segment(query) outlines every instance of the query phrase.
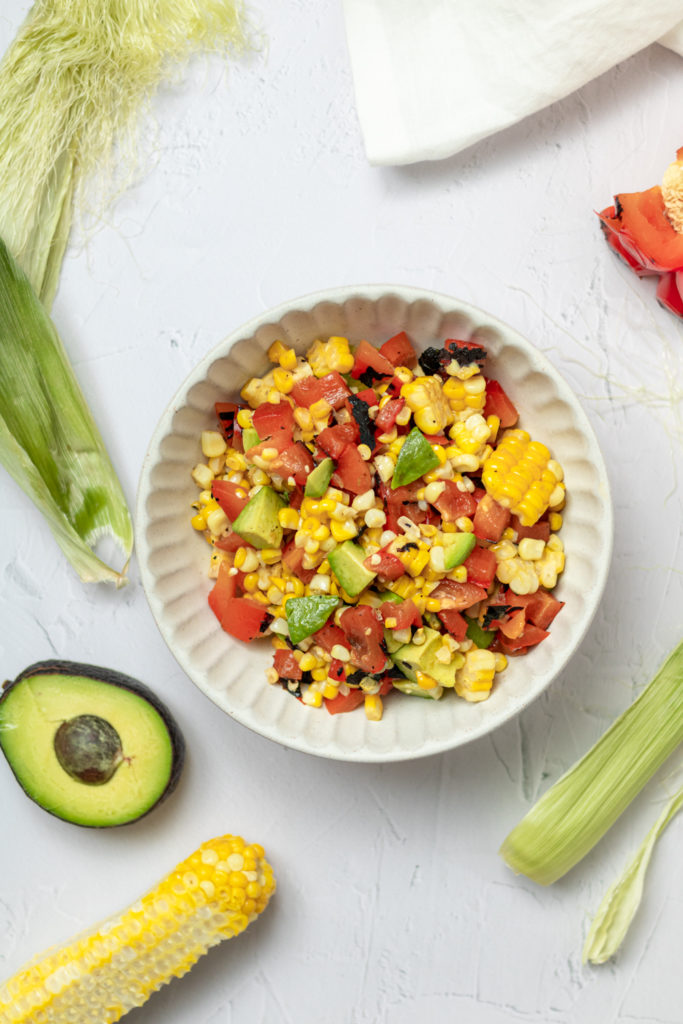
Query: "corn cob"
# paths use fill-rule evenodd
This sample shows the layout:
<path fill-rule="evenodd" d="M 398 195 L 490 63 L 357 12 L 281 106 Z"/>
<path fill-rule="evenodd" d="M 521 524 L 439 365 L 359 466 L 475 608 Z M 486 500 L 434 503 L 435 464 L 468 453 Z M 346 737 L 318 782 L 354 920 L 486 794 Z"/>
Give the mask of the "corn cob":
<path fill-rule="evenodd" d="M 52 949 L 32 960 L 0 988 L 0 1024 L 111 1024 L 132 1009 L 143 1004 L 161 985 L 186 973 L 209 948 L 242 932 L 266 906 L 276 886 L 272 871 L 259 845 L 247 845 L 242 838 L 227 835 L 208 841 L 166 876 L 159 884 L 121 914 L 111 918 L 63 946 Z"/>
<path fill-rule="evenodd" d="M 560 483 L 560 478 L 551 467 L 551 456 L 545 445 L 532 440 L 525 430 L 515 429 L 507 432 L 484 464 L 482 479 L 487 492 L 498 502 L 518 516 L 523 526 L 532 526 L 548 508 L 552 494 Z"/>
<path fill-rule="evenodd" d="M 444 394 L 444 388 L 440 377 L 432 376 L 426 376 L 413 379 L 402 385 L 400 394 L 405 400 L 407 406 L 412 410 L 415 423 L 426 435 L 436 435 L 442 432 L 446 426 L 453 422 L 453 412 Z"/>

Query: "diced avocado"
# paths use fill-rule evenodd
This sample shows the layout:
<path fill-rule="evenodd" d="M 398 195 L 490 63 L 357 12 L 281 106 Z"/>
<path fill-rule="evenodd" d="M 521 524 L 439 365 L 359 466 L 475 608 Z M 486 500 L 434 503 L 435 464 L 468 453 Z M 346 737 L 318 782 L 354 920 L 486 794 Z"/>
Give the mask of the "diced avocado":
<path fill-rule="evenodd" d="M 332 612 L 340 604 L 340 599 L 334 596 L 320 595 L 311 595 L 306 597 L 290 598 L 285 605 L 286 616 L 291 642 L 296 644 L 323 627 Z"/>
<path fill-rule="evenodd" d="M 329 485 L 332 476 L 334 472 L 334 461 L 330 458 L 326 458 L 316 466 L 307 478 L 304 492 L 306 496 L 314 498 L 319 498 L 323 496 Z"/>
<path fill-rule="evenodd" d="M 247 427 L 242 432 L 242 439 L 243 447 L 245 452 L 259 444 L 261 440 L 256 430 L 252 427 Z"/>
<path fill-rule="evenodd" d="M 49 813 L 74 824 L 91 827 L 118 826 L 139 819 L 166 798 L 176 786 L 183 768 L 185 746 L 182 734 L 170 711 L 145 685 L 119 672 L 84 664 L 56 660 L 33 664 L 13 681 L 4 683 L 0 704 L 0 746 L 19 784 L 30 798 Z"/>
<path fill-rule="evenodd" d="M 439 686 L 454 687 L 455 670 L 452 665 L 447 665 L 435 658 L 436 652 L 442 645 L 441 634 L 428 626 L 424 628 L 425 641 L 421 644 L 409 643 L 402 646 L 390 656 L 394 664 L 407 679 L 417 684 L 417 671 L 421 672 L 433 678 Z"/>
<path fill-rule="evenodd" d="M 448 571 L 462 564 L 469 555 L 475 546 L 476 540 L 474 533 L 463 532 L 444 535 L 443 548 L 444 546 L 444 569 Z"/>
<path fill-rule="evenodd" d="M 441 698 L 443 694 L 443 687 L 440 685 L 430 688 L 423 688 L 417 683 L 407 679 L 395 679 L 391 680 L 395 688 L 408 695 L 437 700 Z"/>
<path fill-rule="evenodd" d="M 280 547 L 282 541 L 283 533 L 278 516 L 278 512 L 285 504 L 284 498 L 269 486 L 263 486 L 249 501 L 234 521 L 232 530 L 257 549 Z"/>
<path fill-rule="evenodd" d="M 368 605 L 375 608 L 379 608 L 383 604 L 387 602 L 394 603 L 402 603 L 404 599 L 391 591 L 383 591 L 379 592 L 372 590 L 367 590 L 361 597 L 358 602 L 359 605 Z"/>
<path fill-rule="evenodd" d="M 402 446 L 398 456 L 391 483 L 392 489 L 412 483 L 431 470 L 439 467 L 439 460 L 430 443 L 418 427 L 414 427 L 407 436 Z"/>
<path fill-rule="evenodd" d="M 361 593 L 373 580 L 377 574 L 367 569 L 363 564 L 366 555 L 363 549 L 352 541 L 348 540 L 330 551 L 327 556 L 332 570 L 339 583 L 349 596 L 354 597 Z"/>

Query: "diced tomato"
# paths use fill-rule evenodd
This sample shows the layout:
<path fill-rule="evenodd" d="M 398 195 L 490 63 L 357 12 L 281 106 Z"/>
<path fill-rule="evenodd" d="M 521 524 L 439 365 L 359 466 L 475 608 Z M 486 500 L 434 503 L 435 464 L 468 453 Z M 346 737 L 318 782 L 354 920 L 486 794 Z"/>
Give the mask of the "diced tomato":
<path fill-rule="evenodd" d="M 404 366 L 409 368 L 414 367 L 417 361 L 417 355 L 410 340 L 405 332 L 401 332 L 384 343 L 379 349 L 380 354 L 384 356 L 394 367 Z"/>
<path fill-rule="evenodd" d="M 475 546 L 470 554 L 463 563 L 467 571 L 467 581 L 480 585 L 488 589 L 492 584 L 495 577 L 496 567 L 496 560 L 495 553 L 486 547 Z"/>
<path fill-rule="evenodd" d="M 390 582 L 399 579 L 405 572 L 405 568 L 399 558 L 385 547 L 381 549 L 373 555 L 369 555 L 364 561 L 364 566 L 370 571 L 376 573 L 379 580 L 383 582 Z M 372 561 L 378 557 L 379 555 L 379 561 Z"/>
<path fill-rule="evenodd" d="M 214 539 L 214 547 L 220 550 L 228 552 L 233 552 L 242 547 L 253 547 L 237 533 L 231 532 L 227 534 Z"/>
<path fill-rule="evenodd" d="M 292 477 L 297 484 L 303 487 L 314 467 L 313 457 L 310 452 L 302 442 L 296 442 L 281 452 L 270 464 L 270 471 L 286 480 Z"/>
<path fill-rule="evenodd" d="M 254 457 L 261 456 L 264 450 L 269 449 L 276 449 L 278 453 L 282 452 L 293 445 L 292 434 L 291 430 L 281 429 L 276 429 L 269 438 L 248 449 L 246 454 L 249 460 L 253 460 Z"/>
<path fill-rule="evenodd" d="M 523 526 L 516 515 L 512 515 L 510 522 L 511 528 L 516 531 L 518 541 L 525 538 L 536 539 L 540 539 L 547 543 L 550 536 L 550 526 L 547 520 L 541 520 L 531 526 Z"/>
<path fill-rule="evenodd" d="M 322 628 L 313 634 L 313 638 L 315 643 L 320 645 L 324 650 L 331 654 L 332 648 L 336 645 L 340 645 L 347 649 L 349 648 L 346 635 L 341 628 L 333 623 L 328 621 Z"/>
<path fill-rule="evenodd" d="M 277 430 L 288 430 L 291 438 L 295 424 L 293 410 L 288 401 L 281 401 L 276 404 L 265 402 L 254 410 L 252 420 L 253 426 L 261 440 L 265 440 L 272 436 Z"/>
<path fill-rule="evenodd" d="M 382 621 L 376 610 L 366 605 L 349 607 L 341 614 L 339 621 L 341 628 L 346 635 L 347 643 L 351 650 L 351 662 L 370 674 L 381 672 L 386 662 L 386 655 L 381 645 L 383 638 L 383 628 Z"/>
<path fill-rule="evenodd" d="M 405 399 L 401 397 L 394 399 L 390 399 L 379 411 L 375 420 L 375 424 L 376 428 L 379 433 L 386 433 L 390 431 L 395 424 L 397 417 L 405 405 Z"/>
<path fill-rule="evenodd" d="M 510 511 L 493 499 L 489 494 L 485 493 L 477 505 L 473 520 L 475 535 L 480 539 L 496 542 L 500 540 L 504 530 L 509 524 L 511 515 Z"/>
<path fill-rule="evenodd" d="M 505 429 L 514 426 L 518 420 L 518 411 L 498 381 L 494 379 L 487 379 L 486 384 L 486 400 L 484 408 L 484 416 L 494 415 L 500 419 L 500 428 Z"/>
<path fill-rule="evenodd" d="M 460 490 L 455 482 L 451 480 L 445 480 L 445 488 L 441 494 L 434 502 L 434 507 L 440 512 L 445 522 L 454 522 L 461 517 L 473 517 L 477 506 L 475 498 L 470 492 Z"/>
<path fill-rule="evenodd" d="M 394 366 L 384 354 L 363 339 L 356 348 L 354 365 L 351 371 L 351 376 L 355 379 L 361 379 L 365 373 L 364 383 L 368 385 L 381 378 L 394 375 Z"/>
<path fill-rule="evenodd" d="M 514 608 L 506 615 L 491 622 L 492 627 L 498 628 L 501 634 L 510 640 L 515 640 L 519 638 L 524 630 L 526 625 L 526 617 L 524 608 Z"/>
<path fill-rule="evenodd" d="M 359 707 L 364 703 L 365 695 L 363 691 L 359 689 L 350 689 L 347 695 L 338 694 L 336 698 L 328 698 L 324 699 L 324 704 L 327 710 L 330 714 L 334 714 L 352 711 Z"/>
<path fill-rule="evenodd" d="M 527 595 L 508 595 L 509 603 L 519 605 L 525 609 L 526 619 L 540 629 L 547 630 L 553 620 L 565 604 L 540 587 L 535 593 Z"/>
<path fill-rule="evenodd" d="M 273 665 L 281 679 L 292 680 L 302 680 L 303 673 L 298 662 L 295 657 L 293 651 L 286 649 L 279 649 L 274 652 Z"/>
<path fill-rule="evenodd" d="M 363 494 L 372 488 L 372 476 L 370 468 L 367 462 L 363 460 L 356 445 L 350 443 L 342 452 L 337 459 L 336 470 L 331 480 L 334 484 L 356 495 Z"/>
<path fill-rule="evenodd" d="M 447 608 L 441 610 L 437 613 L 440 620 L 449 634 L 458 642 L 463 641 L 466 637 L 468 625 L 467 621 L 455 608 Z"/>
<path fill-rule="evenodd" d="M 236 415 L 240 408 L 236 403 L 226 402 L 215 402 L 215 411 L 223 437 L 227 443 L 232 442 L 234 434 Z"/>
<path fill-rule="evenodd" d="M 249 500 L 248 495 L 244 488 L 232 482 L 218 479 L 213 479 L 210 492 L 232 523 L 236 519 Z"/>
<path fill-rule="evenodd" d="M 282 550 L 281 558 L 283 563 L 292 575 L 299 578 L 305 584 L 309 583 L 316 573 L 315 569 L 310 570 L 304 569 L 302 564 L 304 555 L 304 549 L 295 545 L 294 537 Z"/>
<path fill-rule="evenodd" d="M 230 564 L 224 561 L 220 564 L 217 578 L 212 589 L 209 593 L 208 598 L 209 605 L 220 622 L 221 621 L 229 600 L 235 597 L 236 591 L 236 579 L 234 575 L 230 575 Z"/>
<path fill-rule="evenodd" d="M 264 605 L 248 598 L 240 597 L 230 597 L 225 602 L 220 620 L 222 628 L 237 639 L 248 642 L 262 636 L 272 618 Z"/>
<path fill-rule="evenodd" d="M 395 620 L 395 624 L 387 628 L 402 630 L 410 627 L 414 625 L 418 627 L 422 626 L 422 618 L 418 609 L 412 600 L 406 600 L 400 603 L 388 601 L 383 603 L 379 608 L 379 612 L 386 625 L 388 619 Z"/>
<path fill-rule="evenodd" d="M 468 582 L 462 583 L 446 579 L 441 581 L 435 589 L 431 592 L 430 596 L 439 599 L 442 604 L 442 610 L 451 609 L 462 611 L 473 606 L 486 598 L 487 592 L 485 588 L 476 584 Z"/>
<path fill-rule="evenodd" d="M 429 505 L 423 510 L 418 503 L 417 493 L 423 485 L 418 481 L 411 484 L 392 489 L 390 484 L 381 483 L 379 487 L 379 493 L 385 507 L 386 521 L 385 528 L 399 534 L 401 530 L 397 520 L 402 516 L 407 516 L 413 523 L 436 525 L 440 523 L 440 518 Z"/>
<path fill-rule="evenodd" d="M 350 393 L 350 390 L 340 373 L 336 371 L 332 372 L 320 378 L 306 377 L 296 383 L 291 390 L 290 394 L 297 405 L 307 407 L 324 398 L 333 409 L 340 408 Z"/>
<path fill-rule="evenodd" d="M 358 427 L 354 419 L 350 423 L 333 425 L 324 429 L 317 437 L 317 442 L 321 449 L 328 455 L 336 460 L 347 446 L 352 443 L 357 443 L 359 434 Z"/>
<path fill-rule="evenodd" d="M 499 636 L 499 641 L 501 648 L 505 653 L 512 653 L 524 651 L 528 648 L 537 644 L 550 635 L 548 632 L 531 623 L 527 623 L 519 637 L 513 639 L 509 639 L 503 636 Z"/>

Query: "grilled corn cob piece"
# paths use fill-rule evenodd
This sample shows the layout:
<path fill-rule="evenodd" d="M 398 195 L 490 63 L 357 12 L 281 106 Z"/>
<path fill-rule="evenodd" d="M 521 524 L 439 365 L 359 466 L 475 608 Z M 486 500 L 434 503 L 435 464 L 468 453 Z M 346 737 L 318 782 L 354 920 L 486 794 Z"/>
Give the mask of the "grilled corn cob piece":
<path fill-rule="evenodd" d="M 478 702 L 488 698 L 491 691 L 496 670 L 496 657 L 494 653 L 486 649 L 479 649 L 475 648 L 465 652 L 463 665 L 455 672 L 455 690 L 457 695 L 470 702 Z"/>
<path fill-rule="evenodd" d="M 553 494 L 560 483 L 560 478 L 551 466 L 557 466 L 545 445 L 531 440 L 530 436 L 525 430 L 515 429 L 507 432 L 484 463 L 482 478 L 486 490 L 494 499 L 517 515 L 524 526 L 532 526 L 548 508 Z"/>
<path fill-rule="evenodd" d="M 275 888 L 274 876 L 260 846 L 246 844 L 242 838 L 227 835 L 208 841 L 166 876 L 159 884 L 121 914 L 111 918 L 64 945 L 38 956 L 0 987 L 0 1024 L 112 1024 L 133 1008 L 141 1005 L 163 984 L 186 973 L 209 948 L 242 932 L 267 904 Z"/>
<path fill-rule="evenodd" d="M 440 377 L 432 376 L 417 377 L 402 385 L 400 394 L 405 400 L 407 406 L 411 409 L 416 424 L 426 435 L 436 435 L 441 433 L 447 425 L 453 422 L 454 414 L 444 394 L 444 388 Z"/>

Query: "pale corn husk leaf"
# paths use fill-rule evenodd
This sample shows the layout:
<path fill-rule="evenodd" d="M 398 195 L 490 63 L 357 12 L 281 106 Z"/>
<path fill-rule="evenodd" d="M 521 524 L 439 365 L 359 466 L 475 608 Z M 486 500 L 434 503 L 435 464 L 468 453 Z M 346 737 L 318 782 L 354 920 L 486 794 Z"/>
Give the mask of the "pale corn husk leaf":
<path fill-rule="evenodd" d="M 636 853 L 621 875 L 608 889 L 593 920 L 583 948 L 583 963 L 602 964 L 615 955 L 626 935 L 642 899 L 645 877 L 656 842 L 672 819 L 683 806 L 683 788 L 670 799 Z"/>
<path fill-rule="evenodd" d="M 233 52 L 245 44 L 245 32 L 240 0 L 37 0 L 0 64 L 0 236 L 27 274 L 37 294 L 49 310 L 57 287 L 62 258 L 71 227 L 73 191 L 97 170 L 96 213 L 101 213 L 118 189 L 122 189 L 135 171 L 137 131 L 141 114 L 161 82 L 195 51 Z M 111 170 L 117 164 L 117 185 L 111 179 Z"/>
<path fill-rule="evenodd" d="M 42 512 L 61 548 L 84 582 L 113 581 L 118 585 L 125 582 L 125 570 L 112 569 L 95 555 L 91 547 L 104 535 L 118 541 L 126 565 L 133 547 L 133 529 L 124 494 L 55 328 L 26 277 L 0 239 L 0 461 Z"/>
<path fill-rule="evenodd" d="M 663 763 L 683 741 L 683 640 L 674 650 L 642 693 L 585 755 L 548 790 L 504 840 L 500 853 L 512 869 L 543 885 L 551 884 L 577 864 L 603 836 Z"/>

